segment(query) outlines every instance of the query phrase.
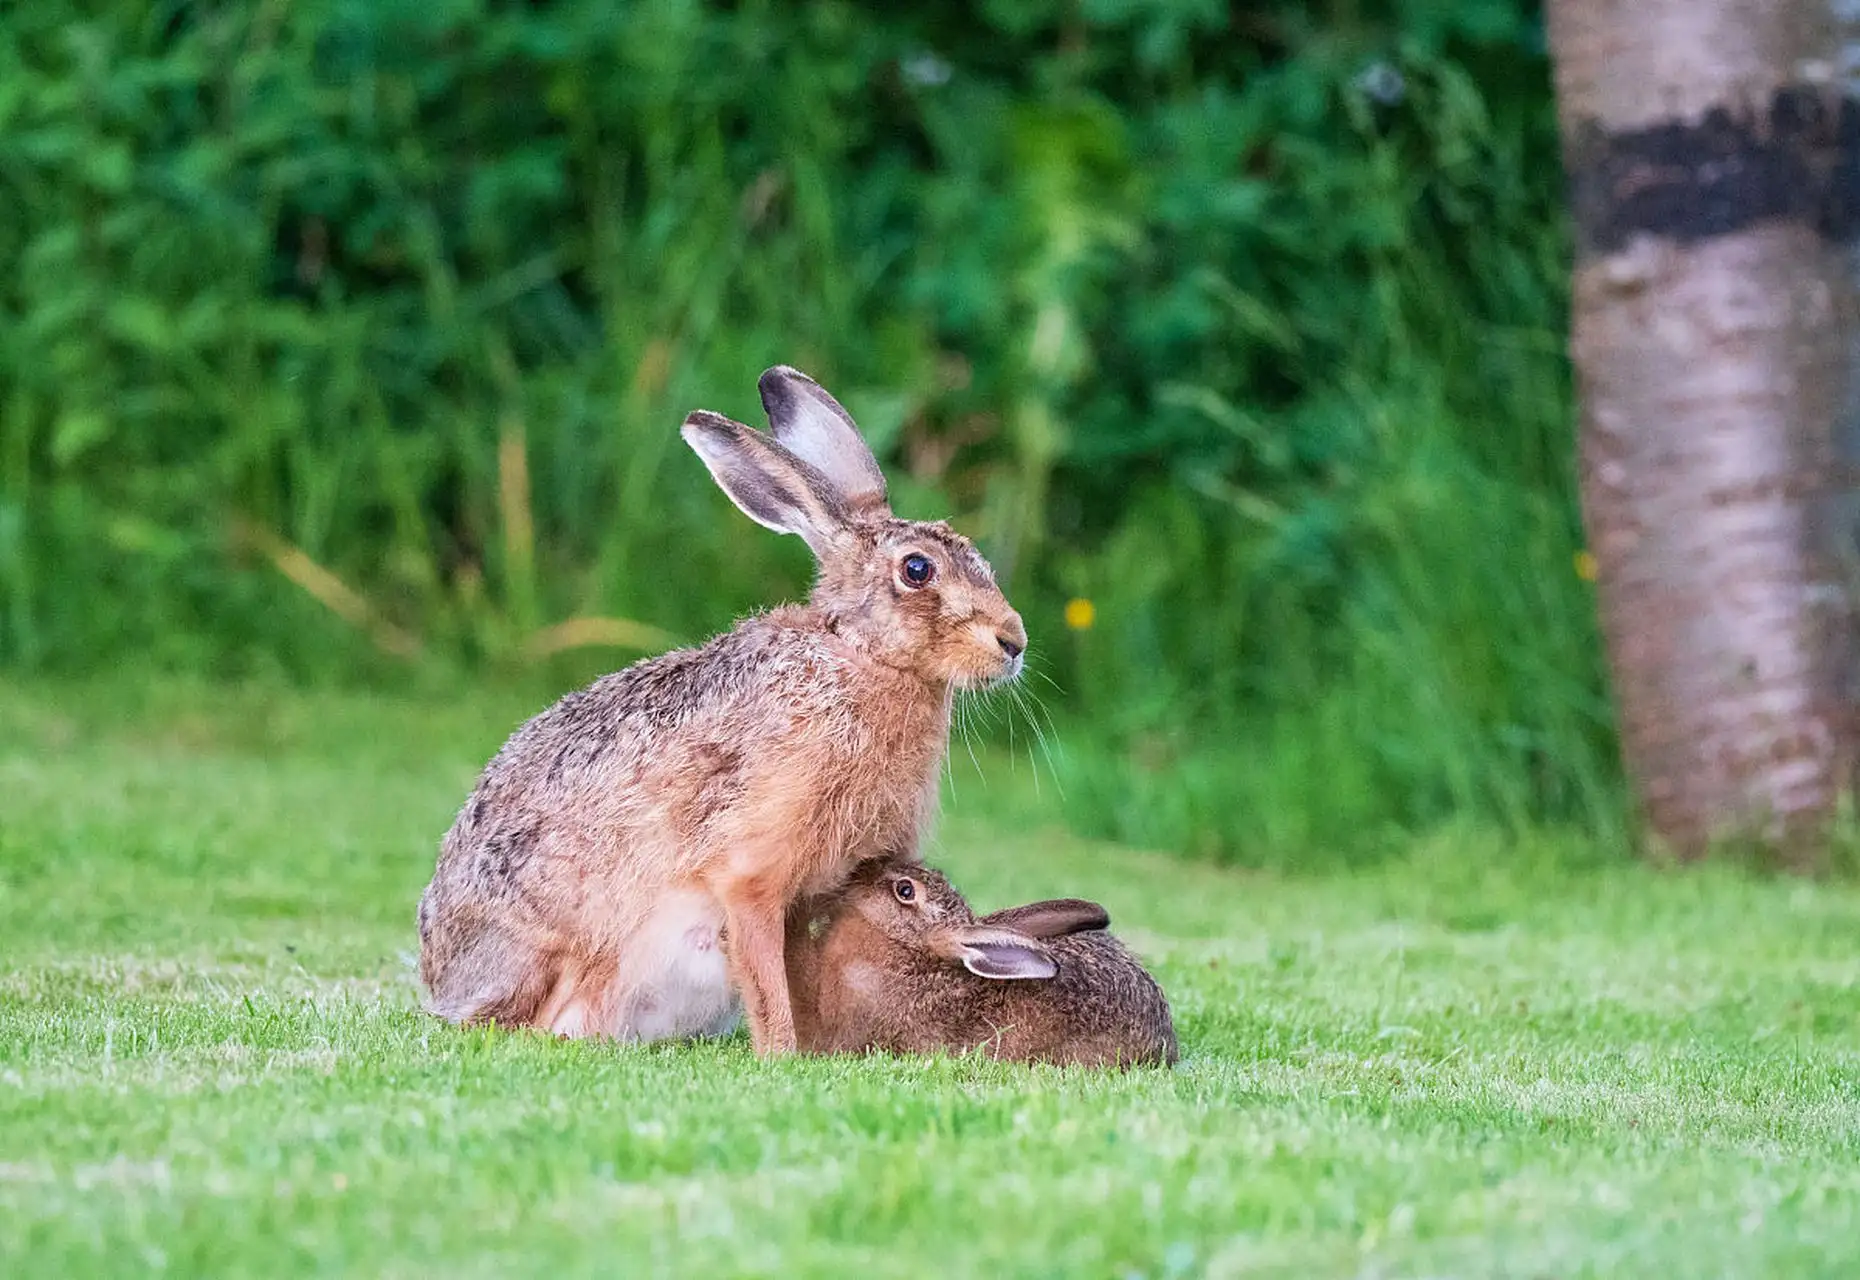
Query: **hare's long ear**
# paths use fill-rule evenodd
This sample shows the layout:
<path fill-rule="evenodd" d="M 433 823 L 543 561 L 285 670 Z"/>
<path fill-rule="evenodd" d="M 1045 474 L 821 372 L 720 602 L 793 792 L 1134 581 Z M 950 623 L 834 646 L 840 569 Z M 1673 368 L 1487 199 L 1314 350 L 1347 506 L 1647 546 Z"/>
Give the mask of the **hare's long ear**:
<path fill-rule="evenodd" d="M 1078 899 L 1058 899 L 1031 903 L 994 912 L 982 918 L 980 923 L 1017 931 L 1035 939 L 1051 939 L 1081 932 L 1106 929 L 1110 923 L 1108 912 L 1099 903 Z"/>
<path fill-rule="evenodd" d="M 824 558 L 837 535 L 844 530 L 848 519 L 844 503 L 829 480 L 768 435 L 724 416 L 704 410 L 688 415 L 680 434 L 704 462 L 717 483 L 745 515 L 770 529 L 803 537 L 818 558 Z"/>
<path fill-rule="evenodd" d="M 759 391 L 775 439 L 826 477 L 850 512 L 888 513 L 886 482 L 876 460 L 846 410 L 814 380 L 789 366 L 778 366 L 765 371 L 759 380 Z"/>
<path fill-rule="evenodd" d="M 1041 944 L 1024 934 L 1011 930 L 981 925 L 944 926 L 933 931 L 928 938 L 930 949 L 939 956 L 959 962 L 972 973 L 990 979 L 1051 979 L 1057 972 L 1057 966 Z"/>

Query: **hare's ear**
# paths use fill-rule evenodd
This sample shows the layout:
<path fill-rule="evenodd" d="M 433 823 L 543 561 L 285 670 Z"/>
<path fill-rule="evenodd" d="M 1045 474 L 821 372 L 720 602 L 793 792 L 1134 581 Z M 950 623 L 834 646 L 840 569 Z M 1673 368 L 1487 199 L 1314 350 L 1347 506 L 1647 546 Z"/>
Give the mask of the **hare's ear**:
<path fill-rule="evenodd" d="M 932 950 L 942 957 L 960 962 L 972 973 L 990 979 L 1050 979 L 1057 974 L 1057 966 L 1042 944 L 1027 936 L 1011 930 L 980 925 L 942 927 L 933 932 L 929 941 Z"/>
<path fill-rule="evenodd" d="M 803 373 L 784 365 L 765 371 L 759 380 L 759 391 L 775 439 L 827 478 L 848 510 L 860 512 L 888 512 L 886 482 L 875 458 L 848 413 L 826 390 Z"/>
<path fill-rule="evenodd" d="M 747 516 L 770 529 L 800 535 L 820 559 L 847 524 L 845 507 L 830 483 L 816 470 L 766 434 L 711 411 L 698 411 L 687 416 L 680 433 L 703 461 L 719 486 Z"/>
<path fill-rule="evenodd" d="M 1110 923 L 1107 911 L 1099 903 L 1078 899 L 1058 899 L 1031 903 L 998 911 L 982 918 L 981 923 L 1017 931 L 1035 939 L 1051 939 L 1087 931 L 1107 929 Z"/>

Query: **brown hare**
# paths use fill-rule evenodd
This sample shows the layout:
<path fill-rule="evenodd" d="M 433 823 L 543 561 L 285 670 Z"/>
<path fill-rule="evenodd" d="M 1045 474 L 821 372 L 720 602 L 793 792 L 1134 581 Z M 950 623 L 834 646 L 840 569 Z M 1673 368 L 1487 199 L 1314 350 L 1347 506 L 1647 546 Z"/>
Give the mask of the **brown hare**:
<path fill-rule="evenodd" d="M 1029 904 L 978 918 L 943 875 L 908 858 L 864 863 L 839 893 L 801 907 L 790 919 L 789 972 L 801 1050 L 826 1053 L 876 1049 L 912 1053 L 978 1048 L 995 1059 L 1101 1066 L 1172 1065 L 1179 1059 L 1171 1012 L 1161 989 L 1129 950 L 1107 932 L 1108 914 L 1095 903 L 1069 899 Z"/>
<path fill-rule="evenodd" d="M 518 729 L 487 766 L 447 835 L 418 912 L 421 975 L 432 1011 L 454 1022 L 488 1021 L 632 1041 L 725 1032 L 736 1022 L 739 994 L 758 1053 L 793 1051 L 796 1043 L 784 960 L 785 916 L 798 898 L 836 888 L 864 860 L 917 845 L 934 805 L 955 693 L 1018 677 L 1028 636 L 978 551 L 946 525 L 894 518 L 879 467 L 846 412 L 825 390 L 796 370 L 778 366 L 759 380 L 768 434 L 708 411 L 690 414 L 681 432 L 733 503 L 762 526 L 803 537 L 819 563 L 810 601 L 749 617 L 704 645 L 648 659 L 568 696 Z"/>

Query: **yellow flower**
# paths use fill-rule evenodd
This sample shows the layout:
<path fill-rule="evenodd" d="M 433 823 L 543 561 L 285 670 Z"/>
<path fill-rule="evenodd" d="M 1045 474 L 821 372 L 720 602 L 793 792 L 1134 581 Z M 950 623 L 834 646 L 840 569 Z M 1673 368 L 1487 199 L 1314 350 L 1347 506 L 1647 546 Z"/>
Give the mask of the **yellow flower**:
<path fill-rule="evenodd" d="M 1064 619 L 1067 626 L 1071 629 L 1079 631 L 1088 630 L 1093 626 L 1095 619 L 1095 606 L 1091 600 L 1083 598 L 1075 598 L 1068 601 L 1064 611 Z"/>
<path fill-rule="evenodd" d="M 1587 550 L 1580 550 L 1574 554 L 1574 567 L 1576 574 L 1583 582 L 1594 582 L 1598 579 L 1599 569 L 1598 561 L 1593 553 Z"/>

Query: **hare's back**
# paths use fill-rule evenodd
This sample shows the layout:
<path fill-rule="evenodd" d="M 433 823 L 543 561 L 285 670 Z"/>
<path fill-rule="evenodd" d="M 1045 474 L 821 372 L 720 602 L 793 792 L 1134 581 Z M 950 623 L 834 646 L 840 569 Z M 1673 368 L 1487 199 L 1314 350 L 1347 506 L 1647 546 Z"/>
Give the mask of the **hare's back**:
<path fill-rule="evenodd" d="M 1128 1062 L 1175 1061 L 1176 1047 L 1171 1010 L 1160 986 L 1133 953 L 1109 932 L 1093 931 L 1056 939 L 1047 943 L 1060 970 L 1051 983 L 1050 1000 L 1062 1016 L 1068 1039 L 1095 1056 Z"/>
<path fill-rule="evenodd" d="M 660 771 L 692 752 L 703 753 L 719 742 L 742 744 L 780 735 L 796 724 L 790 687 L 812 688 L 821 699 L 832 697 L 843 682 L 830 660 L 825 638 L 803 609 L 782 609 L 750 619 L 701 646 L 670 651 L 609 674 L 568 695 L 521 726 L 486 767 L 477 791 L 546 798 L 590 786 L 605 790 L 645 769 Z"/>

